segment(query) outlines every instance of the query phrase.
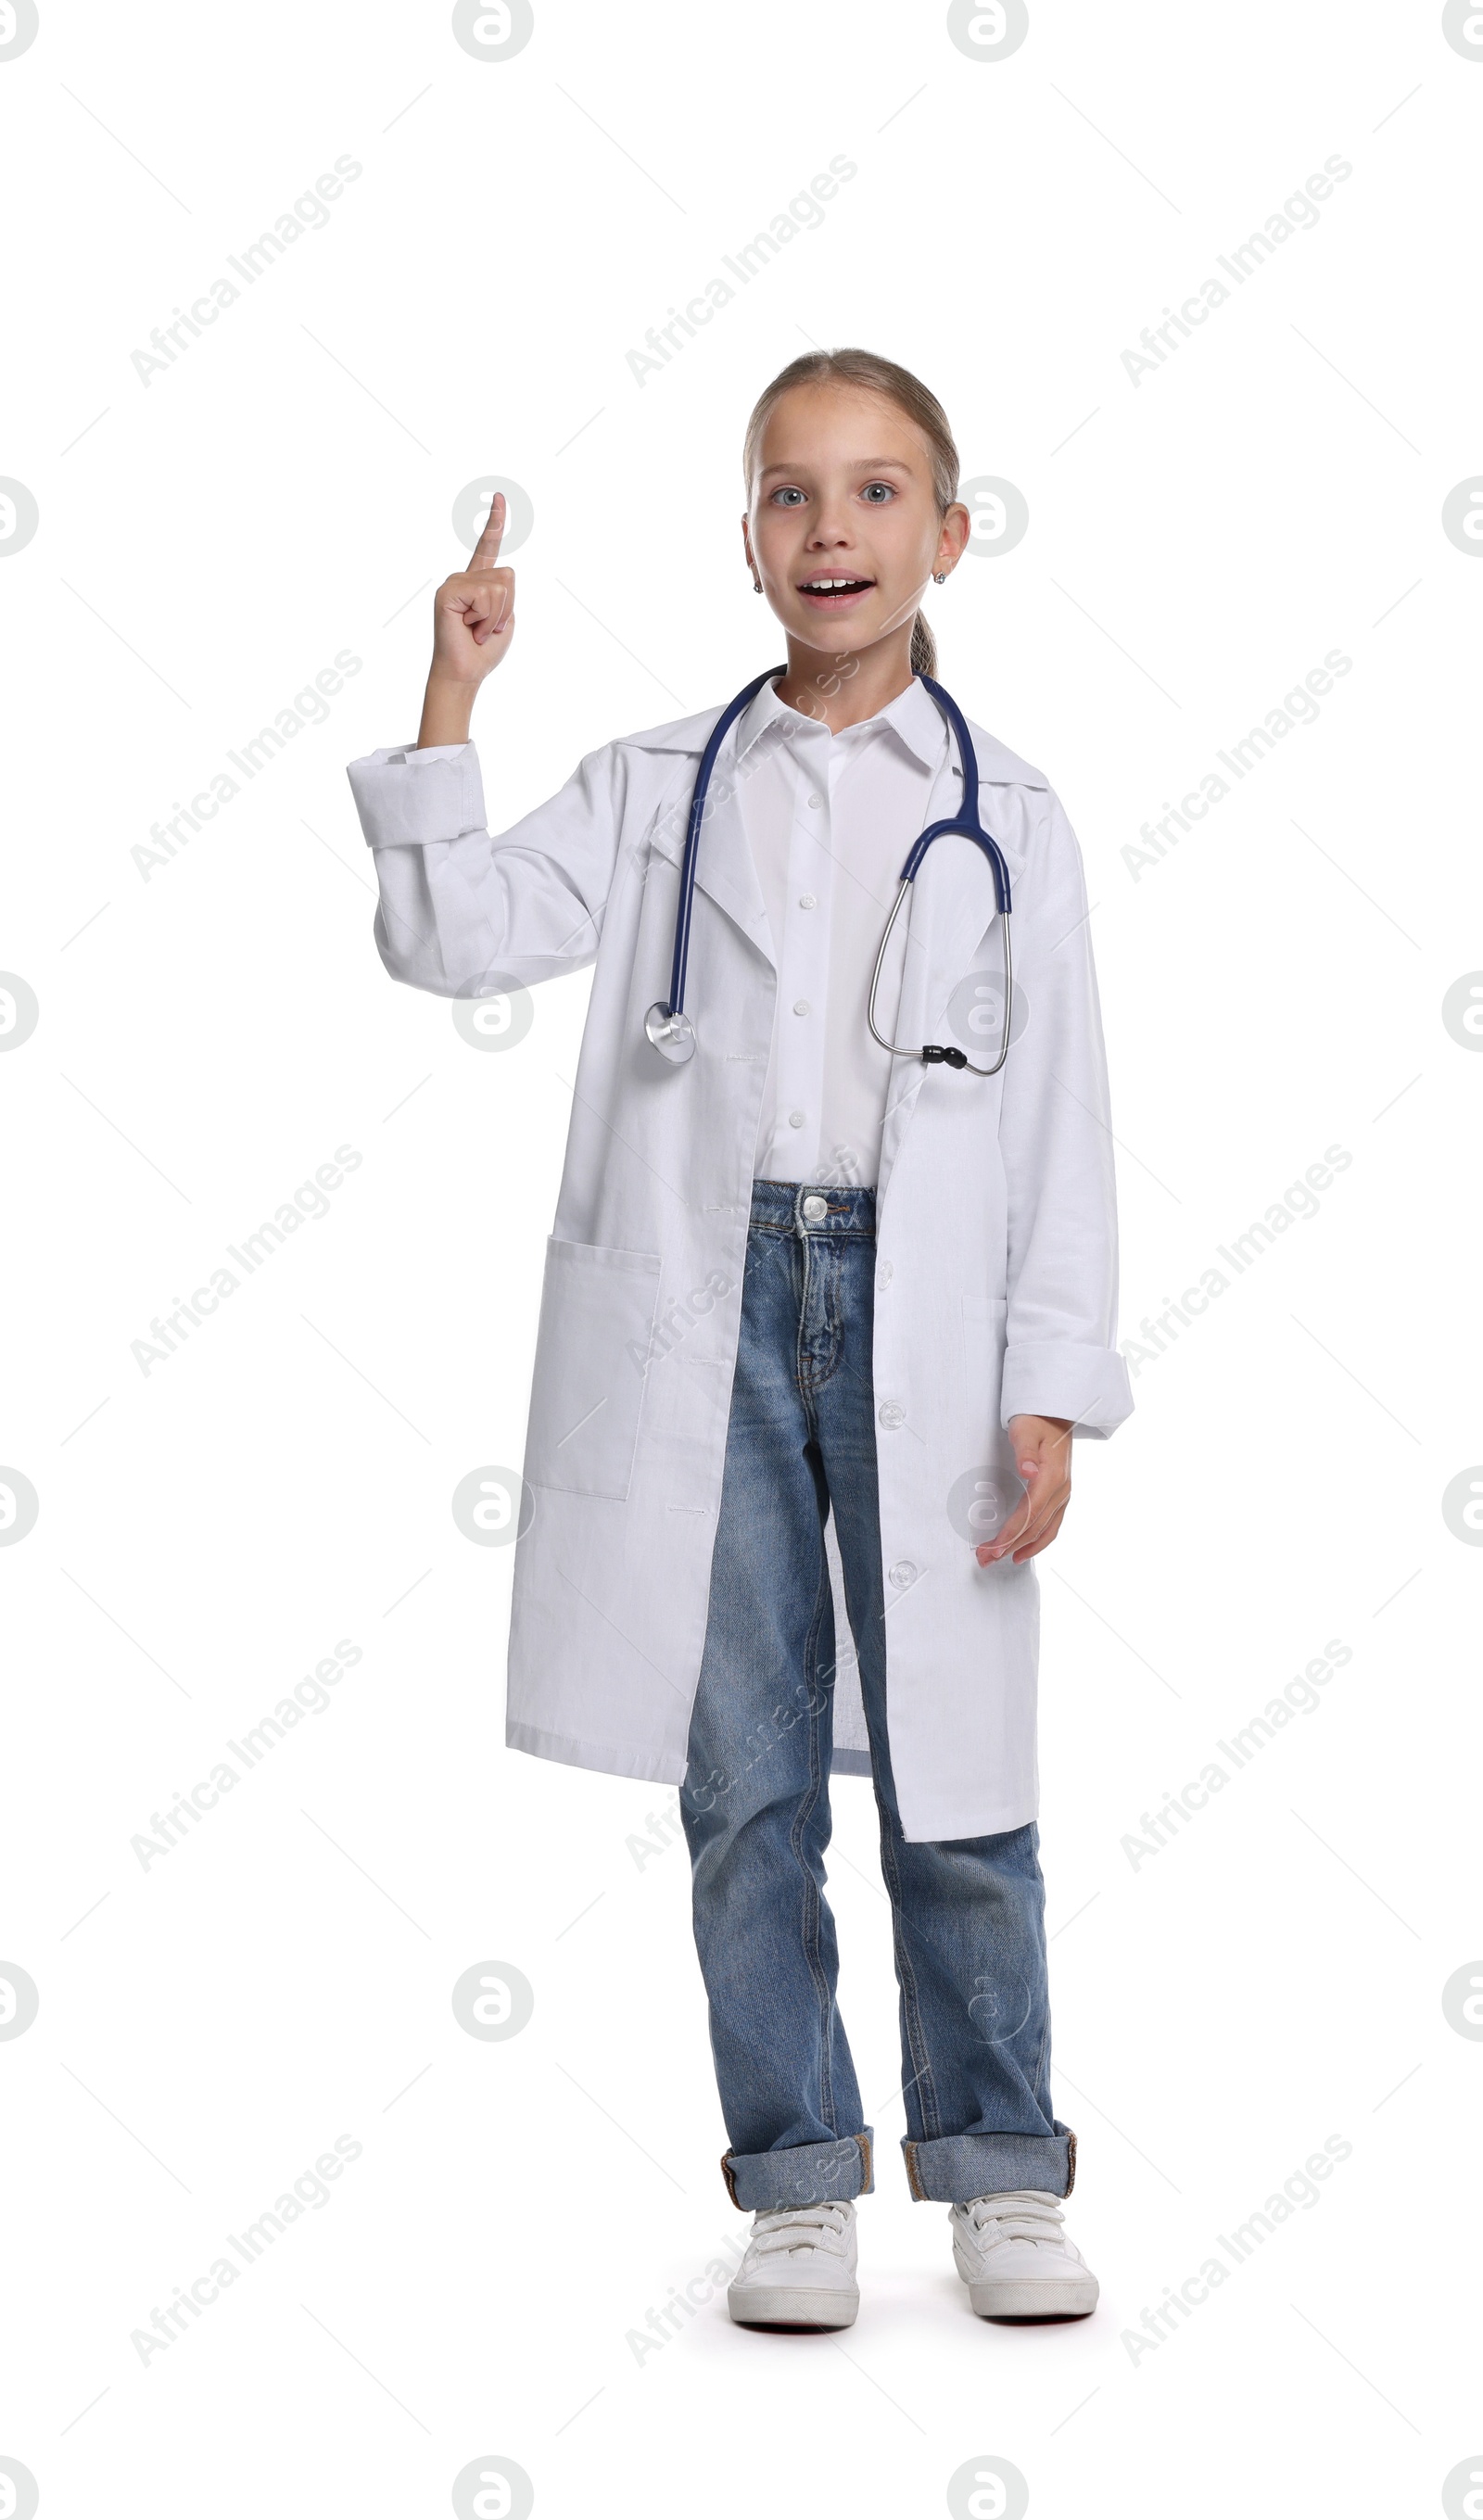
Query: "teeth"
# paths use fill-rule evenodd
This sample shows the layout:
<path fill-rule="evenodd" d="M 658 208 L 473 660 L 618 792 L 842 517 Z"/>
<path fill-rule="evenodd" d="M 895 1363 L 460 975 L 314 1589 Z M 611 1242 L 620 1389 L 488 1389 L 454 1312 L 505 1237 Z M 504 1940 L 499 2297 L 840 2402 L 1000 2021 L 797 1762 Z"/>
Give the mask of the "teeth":
<path fill-rule="evenodd" d="M 865 582 L 850 578 L 832 578 L 829 579 L 819 579 L 807 582 L 807 591 L 828 592 L 850 587 Z"/>

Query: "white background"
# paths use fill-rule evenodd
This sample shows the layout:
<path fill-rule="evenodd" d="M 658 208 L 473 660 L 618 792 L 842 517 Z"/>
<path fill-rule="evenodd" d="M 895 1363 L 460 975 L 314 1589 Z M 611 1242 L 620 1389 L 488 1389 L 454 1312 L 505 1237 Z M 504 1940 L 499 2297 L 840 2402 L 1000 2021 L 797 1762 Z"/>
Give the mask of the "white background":
<path fill-rule="evenodd" d="M 1476 1552 L 1443 1521 L 1443 1490 L 1483 1456 L 1475 1316 L 1478 1059 L 1442 1023 L 1443 994 L 1483 960 L 1477 870 L 1477 562 L 1443 533 L 1443 500 L 1480 470 L 1475 304 L 1482 61 L 1446 41 L 1439 9 L 1039 5 L 1011 58 L 970 59 L 935 8 L 545 4 L 517 57 L 472 58 L 439 6 L 44 7 L 37 40 L 0 68 L 10 367 L 0 469 L 35 496 L 40 527 L 3 565 L 8 969 L 36 993 L 37 1027 L 0 1065 L 5 1096 L 9 1354 L 0 1457 L 35 1487 L 40 1518 L 0 1559 L 6 1617 L 1 1954 L 40 1989 L 34 2026 L 0 2048 L 6 2199 L 1 2454 L 28 2468 L 51 2514 L 443 2512 L 471 2461 L 517 2461 L 544 2515 L 940 2512 L 965 2461 L 1016 2466 L 1035 2515 L 1463 2510 L 1442 2480 L 1476 2452 L 1478 2043 L 1448 2024 L 1442 1986 L 1477 1957 Z M 842 2001 L 878 2143 L 857 2327 L 836 2342 L 735 2330 L 718 2292 L 642 2358 L 629 2335 L 736 2238 L 670 1794 L 507 1754 L 500 1703 L 512 1555 L 462 1537 L 449 1499 L 471 1467 L 519 1462 L 539 1283 L 588 978 L 549 985 L 517 1049 L 486 1056 L 381 968 L 345 760 L 415 735 L 434 582 L 460 562 L 452 503 L 490 472 L 531 497 L 515 647 L 475 720 L 496 829 L 553 790 L 593 744 L 725 698 L 780 647 L 741 562 L 739 441 L 760 385 L 807 343 L 864 342 L 921 372 L 954 418 L 966 474 L 1012 480 L 1031 512 L 1021 544 L 968 561 L 930 606 L 949 688 L 1059 789 L 1085 849 L 1114 1094 L 1128 1337 L 1336 1145 L 1348 1168 L 1136 1381 L 1137 1414 L 1111 1445 L 1080 1447 L 1074 1508 L 1044 1568 L 1042 1731 L 1057 2108 L 1081 2138 L 1071 2228 L 1103 2281 L 1091 2322 L 1024 2331 L 975 2321 L 952 2271 L 945 2210 L 907 2199 L 888 1937 L 868 1785 L 835 1787 Z M 858 168 L 824 217 L 642 385 L 626 357 L 838 154 Z M 180 1845 L 144 1868 L 130 1841 L 344 1638 L 363 1659 Z M 130 2339 L 343 2133 L 363 2147 L 329 2194 L 147 2365 Z M 362 166 L 328 217 L 148 383 L 130 360 L 343 153 Z M 344 1145 L 360 1167 L 175 1353 L 142 1372 L 131 1344 Z M 1122 852 L 1335 648 L 1352 669 L 1176 850 L 1134 874 Z M 1161 1852 L 1134 1863 L 1122 1840 L 1334 1639 L 1353 1658 Z M 1137 384 L 1122 358 L 1335 153 L 1352 167 L 1320 213 Z M 343 650 L 361 670 L 188 847 L 143 872 L 131 853 Z M 1350 2155 L 1161 2345 L 1135 2356 L 1124 2336 L 1333 2135 Z M 533 2018 L 504 2043 L 465 2034 L 450 1990 L 484 1959 L 529 1979 Z"/>

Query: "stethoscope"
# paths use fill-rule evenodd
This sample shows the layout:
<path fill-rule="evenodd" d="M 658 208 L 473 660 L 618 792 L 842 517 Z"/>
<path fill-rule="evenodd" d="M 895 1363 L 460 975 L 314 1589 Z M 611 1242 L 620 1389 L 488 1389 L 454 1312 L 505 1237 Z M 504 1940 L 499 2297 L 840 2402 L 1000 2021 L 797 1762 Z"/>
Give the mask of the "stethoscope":
<path fill-rule="evenodd" d="M 906 859 L 876 961 L 867 1007 L 869 1027 L 876 1041 L 890 1053 L 993 1077 L 1004 1065 L 1010 1044 L 1012 991 L 1010 877 L 1004 853 L 978 820 L 978 767 L 967 725 L 950 695 L 924 672 L 919 678 L 946 720 L 957 742 L 963 784 L 961 811 L 922 830 Z M 951 832 L 976 840 L 990 861 L 1003 935 L 1004 1005 L 1000 1053 L 992 1067 L 978 1066 L 957 1046 L 925 1044 L 917 1050 L 888 1041 L 875 1022 L 876 999 L 889 940 L 903 901 L 934 840 Z M 762 687 L 787 669 L 776 665 L 755 678 L 728 704 L 713 729 L 701 758 L 691 802 L 680 880 L 669 1000 L 651 1006 L 644 1022 L 648 1039 L 667 1061 L 681 1065 L 693 1057 L 696 1046 L 695 1026 L 684 1011 L 684 994 L 698 841 L 714 766 L 726 734 Z"/>

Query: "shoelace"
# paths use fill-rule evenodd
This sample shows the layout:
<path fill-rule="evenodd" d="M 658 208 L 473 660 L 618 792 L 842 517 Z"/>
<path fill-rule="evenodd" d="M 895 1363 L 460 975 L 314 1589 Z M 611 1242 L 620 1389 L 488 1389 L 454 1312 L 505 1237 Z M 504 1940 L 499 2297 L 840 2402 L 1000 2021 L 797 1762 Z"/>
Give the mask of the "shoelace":
<path fill-rule="evenodd" d="M 1060 2206 L 1048 2192 L 1019 2190 L 982 2196 L 969 2200 L 962 2210 L 979 2233 L 991 2223 L 999 2227 L 1003 2238 L 1059 2242 L 1064 2216 Z"/>
<path fill-rule="evenodd" d="M 826 2202 L 796 2208 L 764 2210 L 756 2215 L 751 2244 L 772 2251 L 818 2247 L 826 2244 L 825 2234 L 837 2238 L 845 2231 L 848 2218 L 842 2204 Z"/>

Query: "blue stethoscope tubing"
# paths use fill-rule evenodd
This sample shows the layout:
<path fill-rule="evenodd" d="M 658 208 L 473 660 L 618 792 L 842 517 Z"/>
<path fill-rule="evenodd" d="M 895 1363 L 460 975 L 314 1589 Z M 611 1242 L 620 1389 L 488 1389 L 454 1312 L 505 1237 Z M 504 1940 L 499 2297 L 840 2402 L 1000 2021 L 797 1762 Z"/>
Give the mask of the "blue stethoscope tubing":
<path fill-rule="evenodd" d="M 912 846 L 903 868 L 873 973 L 867 1012 L 873 1038 L 890 1053 L 994 1076 L 1004 1067 L 1011 1040 L 1012 967 L 1010 933 L 1011 900 L 1009 871 L 1002 849 L 981 824 L 978 805 L 979 782 L 976 756 L 966 720 L 947 691 L 923 672 L 919 678 L 944 717 L 957 742 L 963 783 L 961 811 L 925 828 Z M 978 1066 L 958 1047 L 924 1043 L 919 1050 L 889 1042 L 876 1026 L 875 1006 L 883 963 L 898 912 L 933 842 L 950 832 L 970 838 L 982 848 L 991 866 L 1003 938 L 1004 1004 L 999 1054 L 992 1066 Z M 699 835 L 715 762 L 728 732 L 762 687 L 787 669 L 774 665 L 753 679 L 723 710 L 705 745 L 693 789 L 682 864 L 668 1002 L 655 1002 L 644 1018 L 648 1039 L 667 1061 L 681 1065 L 694 1056 L 697 1034 L 683 1007 Z"/>

